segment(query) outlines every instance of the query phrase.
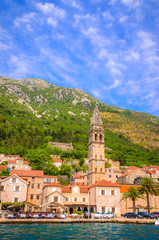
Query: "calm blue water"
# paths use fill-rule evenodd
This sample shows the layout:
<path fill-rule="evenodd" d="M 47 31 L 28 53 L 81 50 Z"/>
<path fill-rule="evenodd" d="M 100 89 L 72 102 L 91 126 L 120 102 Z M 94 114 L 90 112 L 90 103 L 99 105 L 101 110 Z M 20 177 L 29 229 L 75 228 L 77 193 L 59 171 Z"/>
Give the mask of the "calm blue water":
<path fill-rule="evenodd" d="M 16 239 L 15 240 L 21 239 L 26 240 L 34 240 L 45 239 L 50 240 L 61 239 L 59 240 L 68 239 L 99 239 L 116 240 L 118 239 L 123 240 L 127 239 L 132 240 L 136 239 L 147 240 L 145 239 L 152 240 L 159 239 L 159 226 L 151 225 L 144 225 L 126 224 L 104 223 L 86 223 L 84 224 L 21 224 L 17 225 L 9 224 L 0 224 L 0 239 L 3 240 L 5 239 L 8 240 Z"/>

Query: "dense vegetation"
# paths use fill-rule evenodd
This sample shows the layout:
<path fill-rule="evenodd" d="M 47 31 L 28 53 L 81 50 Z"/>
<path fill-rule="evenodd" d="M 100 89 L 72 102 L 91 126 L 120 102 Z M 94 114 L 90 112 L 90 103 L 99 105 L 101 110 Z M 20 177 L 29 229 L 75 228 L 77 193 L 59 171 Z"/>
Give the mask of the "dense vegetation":
<path fill-rule="evenodd" d="M 50 84 L 41 80 L 30 80 L 23 81 L 12 80 L 5 78 L 0 78 L 0 82 L 1 86 L 0 91 L 0 152 L 7 154 L 19 154 L 31 162 L 33 169 L 46 169 L 45 173 L 51 170 L 51 174 L 56 172 L 55 168 L 49 165 L 50 154 L 57 152 L 61 154 L 63 161 L 71 161 L 76 158 L 79 159 L 79 165 L 85 172 L 86 170 L 83 164 L 83 158 L 88 156 L 88 134 L 91 116 L 96 102 L 98 102 L 104 125 L 105 131 L 105 137 L 106 157 L 115 160 L 120 160 L 122 165 L 134 165 L 139 166 L 143 164 L 147 164 L 159 165 L 159 118 L 143 113 L 129 111 L 106 105 L 90 96 L 90 95 L 80 90 L 63 88 Z M 56 149 L 50 149 L 48 145 L 48 141 L 72 142 L 74 147 L 74 152 L 63 152 Z M 74 165 L 73 167 L 77 172 L 79 166 Z M 46 165 L 44 163 L 48 161 Z"/>

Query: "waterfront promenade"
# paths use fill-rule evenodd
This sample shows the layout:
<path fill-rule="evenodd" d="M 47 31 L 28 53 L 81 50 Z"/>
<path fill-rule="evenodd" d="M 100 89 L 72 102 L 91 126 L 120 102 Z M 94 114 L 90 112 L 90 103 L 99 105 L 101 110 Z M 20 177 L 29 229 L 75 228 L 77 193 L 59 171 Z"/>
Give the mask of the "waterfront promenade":
<path fill-rule="evenodd" d="M 46 223 L 120 223 L 127 224 L 131 223 L 136 224 L 154 224 L 156 220 L 157 219 L 126 219 L 121 217 L 121 218 L 103 219 L 86 219 L 82 218 L 78 219 L 79 218 L 75 219 L 68 218 L 64 219 L 9 219 L 1 218 L 0 220 L 0 224 L 18 224 L 16 223 L 22 224 L 22 223 L 26 224 L 30 224 L 39 223 L 39 224 Z"/>

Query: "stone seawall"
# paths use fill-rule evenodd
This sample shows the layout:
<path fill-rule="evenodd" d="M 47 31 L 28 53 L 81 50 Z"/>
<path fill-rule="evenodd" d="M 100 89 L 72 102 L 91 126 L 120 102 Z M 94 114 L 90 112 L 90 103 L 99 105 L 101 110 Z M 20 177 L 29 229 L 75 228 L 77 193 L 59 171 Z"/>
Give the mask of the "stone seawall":
<path fill-rule="evenodd" d="M 156 220 L 157 219 L 127 219 L 123 218 L 107 219 L 69 219 L 71 218 L 63 219 L 2 219 L 1 217 L 0 222 L 0 224 L 29 224 L 40 223 L 38 224 L 47 223 L 83 223 L 120 223 L 127 224 L 131 223 L 136 224 L 154 224 Z"/>

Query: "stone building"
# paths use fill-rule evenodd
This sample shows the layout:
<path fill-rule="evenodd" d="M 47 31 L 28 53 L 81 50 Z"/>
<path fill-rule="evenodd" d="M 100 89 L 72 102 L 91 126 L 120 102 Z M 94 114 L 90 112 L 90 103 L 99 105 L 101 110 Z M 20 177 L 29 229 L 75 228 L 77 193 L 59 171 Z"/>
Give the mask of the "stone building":
<path fill-rule="evenodd" d="M 24 180 L 15 174 L 14 174 L 10 176 L 5 178 L 6 179 L 1 180 L 0 185 L 0 201 L 3 202 L 21 202 L 26 201 L 27 197 L 27 189 L 28 183 Z"/>
<path fill-rule="evenodd" d="M 119 176 L 117 181 L 118 181 L 119 184 L 135 184 L 140 180 L 141 180 L 142 177 L 148 177 L 148 173 L 147 175 L 146 173 L 143 169 L 137 168 L 138 169 L 131 170 L 124 173 Z"/>
<path fill-rule="evenodd" d="M 120 201 L 121 214 L 125 214 L 127 212 L 132 212 L 133 210 L 133 204 L 131 200 L 127 199 L 128 200 L 124 200 Z M 150 202 L 150 212 L 158 212 L 159 210 L 159 196 L 151 196 L 151 194 L 149 198 Z M 136 210 L 142 212 L 147 212 L 147 204 L 146 197 L 145 195 L 145 199 L 141 199 L 141 198 L 136 201 L 135 202 Z M 133 186 L 132 185 L 120 185 L 120 199 L 122 199 L 123 193 L 128 192 L 128 189 Z M 136 188 L 138 188 L 138 186 L 134 186 Z"/>
<path fill-rule="evenodd" d="M 101 180 L 105 178 L 105 154 L 104 135 L 104 130 L 102 121 L 97 105 L 96 106 L 94 110 L 93 115 L 93 116 L 91 119 L 91 123 L 89 133 L 89 162 L 88 181 L 89 185 L 93 184 L 96 182 Z"/>
<path fill-rule="evenodd" d="M 50 147 L 54 148 L 55 147 L 59 148 L 60 150 L 67 151 L 72 151 L 74 149 L 72 143 L 68 143 L 56 142 L 49 142 Z"/>
<path fill-rule="evenodd" d="M 93 210 L 100 212 L 106 212 L 110 211 L 117 215 L 118 216 L 120 216 L 120 186 L 116 183 L 112 183 L 105 180 L 101 180 L 93 184 L 89 187 L 89 193 L 90 205 L 94 205 L 95 207 L 95 209 Z"/>
<path fill-rule="evenodd" d="M 38 207 L 40 204 L 41 206 L 41 201 L 42 201 L 41 197 L 43 186 L 43 180 L 44 176 L 43 171 L 33 170 L 17 170 L 13 169 L 10 171 L 10 175 L 16 174 L 17 175 L 27 182 L 28 184 L 27 198 L 27 202 L 31 202 L 29 203 L 33 204 Z M 33 208 L 36 209 L 36 208 L 37 207 Z"/>

